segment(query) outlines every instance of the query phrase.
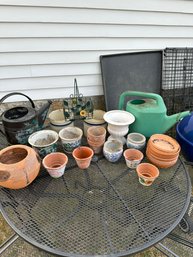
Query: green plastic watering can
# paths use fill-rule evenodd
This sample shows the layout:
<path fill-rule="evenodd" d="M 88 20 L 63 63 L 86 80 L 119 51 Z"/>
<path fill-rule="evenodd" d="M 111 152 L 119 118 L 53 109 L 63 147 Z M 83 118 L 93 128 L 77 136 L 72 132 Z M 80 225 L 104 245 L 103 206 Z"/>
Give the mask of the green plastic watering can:
<path fill-rule="evenodd" d="M 129 126 L 129 132 L 137 132 L 142 134 L 147 137 L 149 137 L 154 134 L 160 134 L 164 133 L 168 130 L 174 125 L 182 118 L 188 115 L 191 112 L 187 111 L 167 116 L 167 110 L 163 100 L 161 96 L 157 94 L 153 93 L 140 92 L 136 91 L 125 91 L 120 95 L 119 102 L 119 109 L 123 111 L 125 104 L 125 97 L 135 97 L 135 99 L 128 101 L 126 105 L 126 110 L 134 115 L 136 119 L 134 123 Z"/>

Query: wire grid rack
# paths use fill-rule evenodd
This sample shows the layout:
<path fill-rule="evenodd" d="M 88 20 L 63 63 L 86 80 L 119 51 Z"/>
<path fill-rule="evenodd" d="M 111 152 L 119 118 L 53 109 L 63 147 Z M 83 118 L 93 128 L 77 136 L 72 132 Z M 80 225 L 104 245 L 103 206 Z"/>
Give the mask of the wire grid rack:
<path fill-rule="evenodd" d="M 168 114 L 169 115 L 183 111 L 188 110 L 193 110 L 193 48 L 166 48 L 164 51 L 163 61 L 162 82 L 162 88 L 161 93 L 167 108 Z M 175 133 L 175 128 L 169 131 L 169 134 L 174 135 Z"/>

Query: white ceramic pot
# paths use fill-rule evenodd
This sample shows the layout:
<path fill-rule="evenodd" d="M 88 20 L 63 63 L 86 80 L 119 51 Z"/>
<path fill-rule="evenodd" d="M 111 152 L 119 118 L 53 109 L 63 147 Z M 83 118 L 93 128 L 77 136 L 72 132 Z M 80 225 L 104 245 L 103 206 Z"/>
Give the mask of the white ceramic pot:
<path fill-rule="evenodd" d="M 146 137 L 143 135 L 139 133 L 131 133 L 127 135 L 127 140 L 126 145 L 127 143 L 127 148 L 134 148 L 140 150 L 141 150 L 145 147 L 146 141 Z"/>
<path fill-rule="evenodd" d="M 83 133 L 83 132 L 80 128 L 76 127 L 68 127 L 61 130 L 60 129 L 59 136 L 61 140 L 64 151 L 68 153 L 72 153 L 74 149 L 80 146 Z"/>
<path fill-rule="evenodd" d="M 129 125 L 133 123 L 135 121 L 135 117 L 130 113 L 126 111 L 118 110 L 111 110 L 113 111 L 106 112 L 104 115 L 104 119 L 108 124 L 107 130 L 108 130 L 111 135 L 111 138 L 121 141 L 124 145 L 126 141 L 124 137 L 128 132 L 129 130 Z"/>
<path fill-rule="evenodd" d="M 50 124 L 50 128 L 55 131 L 58 132 L 62 129 L 71 126 L 69 127 L 74 126 L 74 123 L 71 121 L 66 121 L 64 115 L 64 111 L 63 109 L 60 109 L 52 111 L 49 115 Z"/>

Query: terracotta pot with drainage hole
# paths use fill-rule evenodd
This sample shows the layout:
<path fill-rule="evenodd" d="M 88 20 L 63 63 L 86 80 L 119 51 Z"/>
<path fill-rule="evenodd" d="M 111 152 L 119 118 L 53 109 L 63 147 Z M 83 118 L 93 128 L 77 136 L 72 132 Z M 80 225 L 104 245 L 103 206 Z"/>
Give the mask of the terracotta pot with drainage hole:
<path fill-rule="evenodd" d="M 23 145 L 14 145 L 7 147 L 0 151 L 0 186 L 12 189 L 18 189 L 23 188 L 29 185 L 37 176 L 39 172 L 40 168 L 40 162 L 36 153 L 35 150 L 30 147 Z"/>

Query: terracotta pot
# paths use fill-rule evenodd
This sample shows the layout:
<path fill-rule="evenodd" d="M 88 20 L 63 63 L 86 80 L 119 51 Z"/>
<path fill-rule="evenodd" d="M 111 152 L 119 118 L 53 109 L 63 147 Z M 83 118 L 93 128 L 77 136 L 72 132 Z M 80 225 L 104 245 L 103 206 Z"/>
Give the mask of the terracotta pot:
<path fill-rule="evenodd" d="M 23 145 L 12 145 L 0 151 L 0 186 L 12 189 L 18 189 L 23 188 L 29 185 L 37 176 L 39 172 L 40 168 L 40 162 L 35 151 L 35 150 L 30 147 Z"/>
<path fill-rule="evenodd" d="M 172 166 L 176 163 L 179 156 L 180 150 L 180 146 L 177 142 L 177 141 L 170 137 L 166 135 L 158 134 L 156 134 L 151 136 L 148 142 L 146 151 L 146 155 L 150 162 L 156 165 L 157 167 L 162 168 L 168 168 Z"/>
<path fill-rule="evenodd" d="M 149 144 L 148 143 L 146 151 L 148 150 L 151 154 L 158 158 L 165 159 L 173 159 L 177 157 L 175 156 L 178 156 L 180 151 L 180 147 L 179 150 L 179 151 L 175 153 L 170 153 L 163 151 L 158 150 L 155 148 L 154 148 Z"/>
<path fill-rule="evenodd" d="M 125 158 L 126 164 L 129 168 L 134 169 L 136 168 L 138 164 L 142 161 L 143 157 L 144 157 L 142 152 L 136 149 L 129 149 L 125 150 L 123 154 Z"/>
<path fill-rule="evenodd" d="M 153 146 L 153 148 L 159 151 L 162 151 L 173 154 L 179 152 L 180 146 L 176 140 L 169 136 L 162 134 L 155 134 L 151 136 L 148 142 L 151 147 Z"/>
<path fill-rule="evenodd" d="M 75 159 L 77 164 L 80 169 L 85 169 L 89 167 L 90 165 L 91 160 L 94 154 L 93 150 L 89 147 L 83 146 L 81 146 L 79 147 L 75 149 L 74 149 L 72 154 L 74 158 Z"/>
<path fill-rule="evenodd" d="M 42 162 L 43 165 L 46 169 L 50 175 L 51 176 L 54 178 L 58 178 L 62 176 L 64 173 L 66 167 L 67 161 L 68 163 L 68 158 L 64 153 L 56 152 L 55 153 L 51 153 L 49 154 L 45 157 L 44 158 Z"/>
<path fill-rule="evenodd" d="M 138 165 L 136 169 L 139 179 L 139 181 L 142 185 L 146 186 L 150 186 L 153 182 L 159 175 L 159 171 L 157 167 L 152 164 L 148 163 L 142 163 Z"/>
<path fill-rule="evenodd" d="M 94 142 L 93 142 L 89 140 L 87 140 L 88 144 L 92 150 L 93 150 L 95 154 L 98 154 L 102 152 L 103 146 L 105 141 L 104 140 L 101 142 L 96 142 L 98 143 Z"/>
<path fill-rule="evenodd" d="M 160 155 L 154 154 L 154 153 L 151 149 L 147 148 L 146 153 L 147 156 L 151 156 L 157 160 L 164 161 L 172 161 L 177 160 L 175 159 L 179 157 L 179 154 L 176 155 L 171 157 L 170 156 L 166 156 L 161 154 Z"/>
<path fill-rule="evenodd" d="M 150 155 L 147 154 L 147 157 L 150 162 L 160 168 L 168 168 L 174 166 L 178 159 L 178 157 L 177 157 L 173 160 L 169 160 L 169 161 L 162 159 L 164 160 L 159 160 Z"/>
<path fill-rule="evenodd" d="M 106 129 L 104 127 L 100 126 L 93 126 L 89 128 L 88 127 L 87 134 L 87 139 L 94 142 L 98 142 L 105 141 L 106 133 Z"/>

